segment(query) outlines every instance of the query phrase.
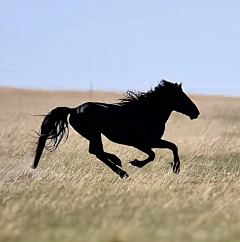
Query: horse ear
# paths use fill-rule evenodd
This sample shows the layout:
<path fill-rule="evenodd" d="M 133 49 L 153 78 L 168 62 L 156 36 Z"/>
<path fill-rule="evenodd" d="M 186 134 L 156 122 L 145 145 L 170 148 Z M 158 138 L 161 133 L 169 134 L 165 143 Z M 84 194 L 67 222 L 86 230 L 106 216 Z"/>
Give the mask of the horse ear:
<path fill-rule="evenodd" d="M 182 90 L 182 81 L 179 85 L 179 86 Z"/>

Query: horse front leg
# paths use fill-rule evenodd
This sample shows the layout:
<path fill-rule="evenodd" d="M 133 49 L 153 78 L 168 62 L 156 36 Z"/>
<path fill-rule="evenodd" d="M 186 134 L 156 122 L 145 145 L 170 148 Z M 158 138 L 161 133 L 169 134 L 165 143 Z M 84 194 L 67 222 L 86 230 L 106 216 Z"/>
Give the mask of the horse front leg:
<path fill-rule="evenodd" d="M 172 164 L 174 174 L 175 173 L 179 173 L 180 171 L 180 162 L 178 154 L 178 149 L 176 145 L 175 144 L 165 140 L 160 140 L 155 143 L 154 142 L 153 148 L 162 148 L 169 149 L 173 152 L 173 156 L 174 160 Z"/>
<path fill-rule="evenodd" d="M 143 148 L 144 147 L 140 148 L 134 147 L 145 153 L 148 155 L 148 158 L 144 160 L 140 161 L 136 159 L 129 161 L 128 161 L 131 165 L 141 168 L 147 164 L 155 159 L 155 153 L 150 149 L 152 148 L 145 148 L 147 147 Z"/>

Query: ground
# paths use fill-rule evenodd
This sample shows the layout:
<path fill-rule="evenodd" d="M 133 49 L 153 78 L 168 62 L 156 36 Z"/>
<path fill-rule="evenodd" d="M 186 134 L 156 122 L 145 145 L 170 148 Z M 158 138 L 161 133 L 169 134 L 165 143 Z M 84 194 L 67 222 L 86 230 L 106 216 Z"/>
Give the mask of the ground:
<path fill-rule="evenodd" d="M 88 141 L 80 136 L 71 128 L 68 141 L 52 153 L 44 151 L 37 170 L 30 169 L 34 155 L 34 131 L 39 129 L 42 119 L 31 115 L 44 114 L 58 106 L 75 107 L 88 100 L 94 101 L 114 102 L 122 96 L 117 93 L 106 93 L 97 91 L 92 94 L 87 92 L 63 92 L 31 91 L 9 88 L 0 88 L 0 200 L 0 241 L 36 242 L 48 241 L 129 242 L 162 241 L 166 242 L 189 241 L 204 242 L 239 241 L 240 235 L 240 126 L 240 98 L 217 96 L 190 95 L 199 108 L 202 115 L 196 120 L 192 121 L 187 117 L 173 112 L 166 127 L 164 138 L 178 145 L 181 162 L 181 172 L 177 175 L 173 173 L 170 164 L 173 154 L 167 150 L 156 149 L 156 159 L 141 169 L 129 165 L 127 161 L 135 158 L 142 159 L 146 157 L 143 153 L 130 147 L 115 144 L 104 138 L 104 147 L 106 151 L 114 153 L 122 160 L 123 168 L 129 174 L 130 178 L 122 180 L 107 167 L 88 153 Z"/>

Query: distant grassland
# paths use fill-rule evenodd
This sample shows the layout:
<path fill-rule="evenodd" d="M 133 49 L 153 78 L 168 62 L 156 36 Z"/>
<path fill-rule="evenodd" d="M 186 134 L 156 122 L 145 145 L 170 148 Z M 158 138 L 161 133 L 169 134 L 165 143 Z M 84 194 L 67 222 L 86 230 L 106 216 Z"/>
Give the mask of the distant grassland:
<path fill-rule="evenodd" d="M 123 161 L 123 168 L 131 176 L 123 181 L 107 167 L 88 152 L 88 141 L 81 137 L 71 127 L 68 141 L 51 154 L 45 150 L 37 170 L 31 171 L 29 167 L 33 160 L 34 134 L 31 130 L 38 130 L 42 121 L 40 117 L 30 116 L 37 114 L 45 114 L 57 106 L 75 107 L 90 99 L 89 92 L 61 92 L 33 91 L 8 88 L 0 88 L 0 241 L 37 242 L 48 241 L 127 242 L 163 241 L 167 242 L 190 241 L 203 242 L 240 241 L 240 98 L 217 96 L 190 95 L 199 108 L 202 115 L 196 120 L 192 121 L 187 117 L 173 112 L 166 127 L 164 138 L 177 144 L 181 161 L 181 171 L 179 175 L 174 174 L 169 164 L 172 160 L 172 153 L 168 150 L 156 149 L 156 160 L 141 169 L 130 166 L 126 161 L 136 158 L 143 159 L 146 155 L 133 148 L 112 143 L 104 138 L 104 149 L 115 154 Z M 123 94 L 94 92 L 91 101 L 115 102 Z"/>

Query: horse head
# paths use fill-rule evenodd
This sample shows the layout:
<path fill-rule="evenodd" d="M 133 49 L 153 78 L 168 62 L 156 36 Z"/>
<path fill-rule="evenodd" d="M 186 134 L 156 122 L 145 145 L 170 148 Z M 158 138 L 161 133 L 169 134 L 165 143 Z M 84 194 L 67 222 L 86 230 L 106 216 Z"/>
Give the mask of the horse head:
<path fill-rule="evenodd" d="M 173 106 L 173 110 L 177 112 L 179 112 L 187 116 L 192 120 L 193 119 L 197 119 L 200 114 L 200 113 L 197 107 L 194 103 L 187 95 L 183 90 L 182 87 L 182 83 L 179 84 L 175 83 L 174 86 L 173 101 L 174 99 Z"/>

